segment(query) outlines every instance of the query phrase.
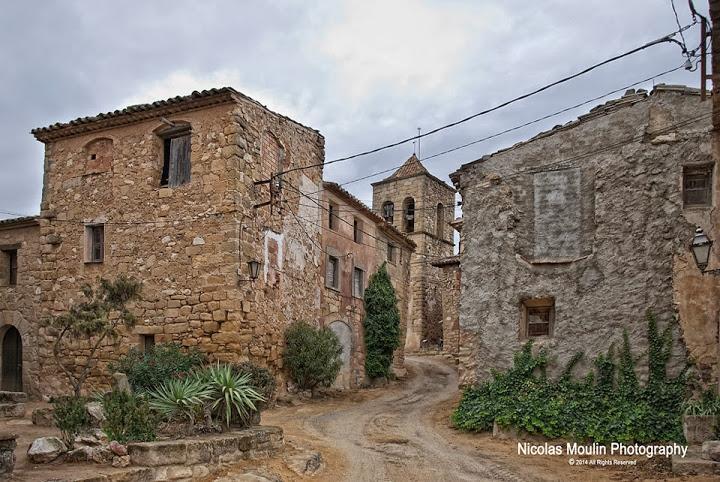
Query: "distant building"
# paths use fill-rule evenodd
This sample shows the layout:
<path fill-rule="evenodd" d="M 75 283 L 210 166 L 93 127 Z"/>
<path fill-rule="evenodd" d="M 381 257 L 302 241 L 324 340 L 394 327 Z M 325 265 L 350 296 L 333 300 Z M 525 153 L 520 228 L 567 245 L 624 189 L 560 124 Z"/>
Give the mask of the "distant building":
<path fill-rule="evenodd" d="M 638 354 L 647 348 L 645 310 L 653 310 L 662 325 L 675 324 L 676 348 L 672 362 L 677 369 L 689 355 L 706 382 L 717 375 L 719 278 L 701 274 L 688 248 L 696 226 L 702 226 L 716 241 L 720 235 L 717 207 L 718 179 L 716 162 L 711 147 L 710 102 L 700 102 L 699 91 L 684 87 L 658 86 L 649 94 L 644 91 L 628 91 L 622 98 L 600 105 L 579 119 L 461 167 L 451 178 L 463 197 L 462 284 L 459 320 L 462 337 L 461 361 L 464 384 L 489 377 L 491 370 L 510 367 L 515 352 L 530 338 L 555 356 L 552 369 L 555 373 L 578 351 L 585 351 L 587 361 L 621 341 L 626 330 L 633 350 Z"/>
<path fill-rule="evenodd" d="M 411 259 L 416 244 L 384 220 L 337 183 L 325 182 L 322 200 L 323 211 L 322 236 L 324 287 L 321 304 L 323 308 L 323 323 L 337 334 L 343 345 L 343 368 L 335 383 L 338 388 L 360 387 L 366 380 L 364 368 L 365 350 L 363 322 L 365 317 L 363 297 L 370 277 L 385 262 L 397 297 L 401 321 L 401 335 L 405 334 L 409 308 L 408 302 Z M 403 370 L 403 346 L 395 352 L 394 365 L 397 370 Z"/>
<path fill-rule="evenodd" d="M 399 169 L 386 179 L 373 183 L 373 210 L 415 243 L 417 247 L 411 258 L 410 279 L 410 304 L 405 348 L 409 350 L 416 350 L 423 346 L 438 346 L 442 344 L 442 326 L 443 320 L 442 293 L 443 287 L 441 270 L 430 263 L 435 260 L 452 255 L 454 247 L 453 232 L 448 223 L 454 219 L 455 189 L 428 172 L 414 153 Z"/>

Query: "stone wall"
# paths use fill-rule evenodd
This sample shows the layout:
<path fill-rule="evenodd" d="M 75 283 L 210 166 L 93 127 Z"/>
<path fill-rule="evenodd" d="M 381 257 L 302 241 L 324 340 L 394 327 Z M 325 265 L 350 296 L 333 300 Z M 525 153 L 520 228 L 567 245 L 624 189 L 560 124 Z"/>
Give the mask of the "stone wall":
<path fill-rule="evenodd" d="M 40 315 L 38 307 L 38 289 L 40 285 L 40 255 L 39 228 L 36 219 L 24 219 L 26 220 L 0 222 L 0 250 L 12 249 L 17 251 L 17 284 L 9 285 L 9 259 L 4 252 L 0 252 L 0 347 L 8 330 L 12 327 L 18 330 L 22 341 L 22 389 L 34 396 L 40 395 L 38 388 L 33 381 L 39 376 L 37 358 L 37 332 Z M 0 373 L 2 373 L 2 359 L 0 355 Z M 0 380 L 0 391 L 2 388 L 2 380 Z"/>
<path fill-rule="evenodd" d="M 553 357 L 551 373 L 557 373 L 578 350 L 586 353 L 580 372 L 587 369 L 597 354 L 620 342 L 626 329 L 633 350 L 637 355 L 647 350 L 645 310 L 652 309 L 663 327 L 680 316 L 672 362 L 674 369 L 684 364 L 686 350 L 703 365 L 716 363 L 710 354 L 717 353 L 717 295 L 715 280 L 701 276 L 689 261 L 688 247 L 696 224 L 717 227 L 717 218 L 710 219 L 711 208 L 683 209 L 682 179 L 684 165 L 716 164 L 710 146 L 710 102 L 701 103 L 696 90 L 661 86 L 651 94 L 629 92 L 622 99 L 610 102 L 571 123 L 462 167 L 451 176 L 462 194 L 464 216 L 460 328 L 465 335 L 460 354 L 463 367 L 461 385 L 489 377 L 490 370 L 510 367 L 514 354 L 528 338 L 523 321 L 523 305 L 541 299 L 555 299 L 550 335 L 537 337 L 535 346 L 548 348 Z"/>
<path fill-rule="evenodd" d="M 174 188 L 160 188 L 163 143 L 156 133 L 166 122 L 151 113 L 129 114 L 127 122 L 120 125 L 65 136 L 38 134 L 46 142 L 45 171 L 41 225 L 42 256 L 39 286 L 42 316 L 60 314 L 79 298 L 82 284 L 96 282 L 99 277 L 114 277 L 124 272 L 143 281 L 142 301 L 133 306 L 140 322 L 131 332 L 123 332 L 117 343 L 107 342 L 87 387 L 89 391 L 107 386 L 107 364 L 141 341 L 141 336 L 153 336 L 156 343 L 174 342 L 206 352 L 210 360 L 239 361 L 249 360 L 266 365 L 281 376 L 283 331 L 292 320 L 320 320 L 320 231 L 304 234 L 290 212 L 319 219 L 319 210 L 301 206 L 297 196 L 288 195 L 289 188 L 318 192 L 323 172 L 320 167 L 294 172 L 283 179 L 288 190 L 271 189 L 271 184 L 255 184 L 272 176 L 278 168 L 278 149 L 269 149 L 268 134 L 283 151 L 283 166 L 296 167 L 315 165 L 324 159 L 324 139 L 316 132 L 268 110 L 241 94 L 224 92 L 213 104 L 196 107 L 194 95 L 184 99 L 173 111 L 161 113 L 169 122 L 191 124 L 191 182 Z M 57 374 L 51 352 L 54 332 L 40 327 L 38 348 L 40 380 L 46 394 L 67 392 L 67 382 Z M 105 257 L 102 263 L 86 263 L 86 224 L 104 223 Z M 79 340 L 67 353 L 68 360 L 82 363 L 88 347 Z M 260 279 L 250 281 L 247 261 L 262 261 Z M 87 149 L 102 146 L 93 159 Z M 60 244 L 47 244 L 49 238 L 60 239 Z M 272 204 L 257 208 L 253 206 L 268 201 Z"/>
<path fill-rule="evenodd" d="M 438 344 L 442 337 L 441 270 L 430 266 L 432 260 L 453 255 L 453 232 L 448 223 L 454 219 L 455 190 L 428 173 L 413 155 L 400 170 L 388 179 L 373 184 L 373 211 L 381 214 L 383 202 L 390 201 L 394 203 L 395 211 L 393 225 L 417 245 L 410 263 L 410 298 L 409 321 L 405 345 L 407 351 L 420 349 L 423 339 L 428 346 Z M 413 232 L 405 232 L 402 209 L 404 200 L 411 196 L 415 202 L 415 224 Z M 437 236 L 437 228 L 438 204 L 442 204 L 444 217 L 441 236 Z M 404 169 L 415 163 L 416 168 L 408 175 L 401 175 Z"/>
<path fill-rule="evenodd" d="M 461 278 L 459 259 L 458 255 L 433 262 L 433 265 L 441 269 L 441 282 L 440 289 L 442 305 L 442 330 L 443 352 L 457 361 L 459 353 L 461 340 L 460 337 L 459 314 L 459 301 Z"/>
<path fill-rule="evenodd" d="M 322 272 L 326 273 L 326 265 L 329 255 L 336 256 L 340 261 L 340 285 L 338 290 L 325 283 L 322 299 L 324 325 L 332 328 L 345 343 L 343 356 L 345 365 L 336 382 L 337 388 L 348 388 L 361 386 L 367 382 L 364 369 L 365 359 L 364 330 L 363 325 L 365 314 L 363 297 L 352 291 L 353 269 L 358 266 L 365 274 L 364 285 L 366 289 L 370 278 L 385 261 L 398 301 L 402 339 L 404 339 L 408 315 L 408 300 L 410 263 L 413 246 L 406 238 L 390 229 L 367 208 L 359 207 L 360 202 L 345 191 L 327 184 L 323 192 L 323 225 L 322 247 L 326 253 Z M 404 371 L 404 346 L 395 351 L 393 367 L 397 371 Z M 335 229 L 330 229 L 328 207 L 331 201 L 337 209 Z M 394 261 L 387 258 L 387 242 L 396 246 Z M 356 242 L 354 236 L 354 219 L 361 223 L 360 239 Z"/>

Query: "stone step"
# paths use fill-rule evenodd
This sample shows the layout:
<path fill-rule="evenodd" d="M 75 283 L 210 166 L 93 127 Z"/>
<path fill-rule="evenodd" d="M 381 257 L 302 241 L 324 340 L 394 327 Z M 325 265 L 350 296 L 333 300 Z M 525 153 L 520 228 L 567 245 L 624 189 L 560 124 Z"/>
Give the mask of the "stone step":
<path fill-rule="evenodd" d="M 24 403 L 0 403 L 0 418 L 22 418 L 25 416 L 26 408 Z"/>
<path fill-rule="evenodd" d="M 688 448 L 686 457 L 672 456 L 672 470 L 674 474 L 681 475 L 720 475 L 720 462 L 716 462 L 711 460 L 703 459 L 700 447 L 692 446 Z"/>
<path fill-rule="evenodd" d="M 20 403 L 27 402 L 28 398 L 26 393 L 24 392 L 0 391 L 0 403 Z"/>

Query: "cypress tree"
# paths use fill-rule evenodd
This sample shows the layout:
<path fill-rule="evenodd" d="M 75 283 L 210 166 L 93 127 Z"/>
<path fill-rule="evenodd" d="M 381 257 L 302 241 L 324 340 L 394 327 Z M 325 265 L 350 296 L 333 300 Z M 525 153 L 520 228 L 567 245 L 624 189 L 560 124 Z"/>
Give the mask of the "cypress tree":
<path fill-rule="evenodd" d="M 366 350 L 365 367 L 366 374 L 371 378 L 387 377 L 390 373 L 390 367 L 392 363 L 393 351 L 400 346 L 400 317 L 397 305 L 397 298 L 388 273 L 385 262 L 372 276 L 364 295 L 365 307 L 364 333 Z"/>

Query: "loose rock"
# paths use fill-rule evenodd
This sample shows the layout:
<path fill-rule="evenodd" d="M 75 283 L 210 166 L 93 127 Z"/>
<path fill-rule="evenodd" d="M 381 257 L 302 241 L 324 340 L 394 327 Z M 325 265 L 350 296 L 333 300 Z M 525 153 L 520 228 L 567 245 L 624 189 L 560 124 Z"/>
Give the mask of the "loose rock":
<path fill-rule="evenodd" d="M 67 452 L 67 447 L 58 437 L 42 437 L 34 440 L 29 448 L 27 453 L 30 460 L 34 463 L 47 463 L 56 459 L 61 455 Z"/>

